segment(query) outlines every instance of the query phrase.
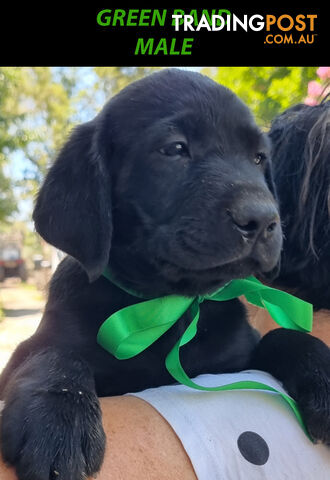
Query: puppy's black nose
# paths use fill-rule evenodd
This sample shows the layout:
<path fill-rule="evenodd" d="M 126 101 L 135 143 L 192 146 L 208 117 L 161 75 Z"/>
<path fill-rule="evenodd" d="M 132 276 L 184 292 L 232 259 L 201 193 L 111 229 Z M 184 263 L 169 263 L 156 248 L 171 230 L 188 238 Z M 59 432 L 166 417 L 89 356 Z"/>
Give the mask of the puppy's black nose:
<path fill-rule="evenodd" d="M 231 219 L 236 229 L 239 230 L 243 237 L 251 239 L 261 235 L 265 238 L 272 236 L 280 221 L 278 212 L 274 204 L 270 202 L 249 202 L 243 205 L 236 205 L 235 208 L 227 210 L 227 212 Z"/>

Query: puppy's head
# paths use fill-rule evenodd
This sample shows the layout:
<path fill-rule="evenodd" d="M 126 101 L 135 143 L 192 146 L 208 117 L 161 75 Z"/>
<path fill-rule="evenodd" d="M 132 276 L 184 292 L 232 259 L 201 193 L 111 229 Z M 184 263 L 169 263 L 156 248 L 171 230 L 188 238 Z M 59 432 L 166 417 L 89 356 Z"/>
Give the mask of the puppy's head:
<path fill-rule="evenodd" d="M 158 294 L 175 293 L 194 295 L 211 291 L 232 279 L 271 270 L 278 261 L 282 238 L 270 169 L 268 141 L 255 124 L 249 110 L 232 92 L 200 74 L 172 69 L 162 71 L 130 85 L 111 100 L 93 121 L 77 127 L 50 170 L 38 196 L 34 214 L 37 231 L 50 243 L 76 258 L 84 267 L 91 281 L 97 279 L 108 264 L 123 283 L 143 292 Z"/>

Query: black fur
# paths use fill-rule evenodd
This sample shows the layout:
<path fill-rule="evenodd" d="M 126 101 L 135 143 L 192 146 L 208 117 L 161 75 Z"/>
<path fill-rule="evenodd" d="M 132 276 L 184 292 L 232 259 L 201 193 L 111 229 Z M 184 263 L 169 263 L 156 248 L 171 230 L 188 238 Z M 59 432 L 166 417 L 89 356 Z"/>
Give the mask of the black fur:
<path fill-rule="evenodd" d="M 104 436 L 96 396 L 114 395 L 174 382 L 163 365 L 166 355 L 184 330 L 189 319 L 186 313 L 171 329 L 149 348 L 133 359 L 118 361 L 96 344 L 96 335 L 101 324 L 112 312 L 141 300 L 129 295 L 100 275 L 108 264 L 116 279 L 129 288 L 154 297 L 168 294 L 197 295 L 213 291 L 231 279 L 272 270 L 278 261 L 282 236 L 271 176 L 268 141 L 256 126 L 246 106 L 231 92 L 199 74 L 177 70 L 166 70 L 132 84 L 111 100 L 93 121 L 76 129 L 50 170 L 37 200 L 34 216 L 37 230 L 51 243 L 69 253 L 54 274 L 44 315 L 36 334 L 19 346 L 1 376 L 0 391 L 5 403 L 1 428 L 2 452 L 5 460 L 15 466 L 20 480 L 49 480 L 59 471 L 61 480 L 80 480 L 99 469 L 104 450 Z M 258 334 L 248 325 L 243 305 L 237 300 L 226 302 L 206 302 L 202 304 L 198 336 L 183 349 L 182 363 L 190 376 L 206 373 L 237 371 L 251 366 L 272 372 L 277 364 L 276 375 L 303 405 L 306 397 L 302 393 L 317 369 L 322 379 L 308 397 L 307 424 L 314 436 L 326 442 L 330 442 L 329 415 L 329 349 L 315 338 L 293 332 L 271 333 L 258 343 Z M 313 408 L 319 398 L 324 400 L 322 407 Z M 301 367 L 304 375 L 296 374 Z"/>
<path fill-rule="evenodd" d="M 280 209 L 284 232 L 284 243 L 282 255 L 280 274 L 276 282 L 295 291 L 297 295 L 311 302 L 316 309 L 323 308 L 330 309 L 330 100 L 324 102 L 316 106 L 298 105 L 289 109 L 274 120 L 269 134 L 273 144 L 272 156 L 275 180 L 280 201 Z"/>

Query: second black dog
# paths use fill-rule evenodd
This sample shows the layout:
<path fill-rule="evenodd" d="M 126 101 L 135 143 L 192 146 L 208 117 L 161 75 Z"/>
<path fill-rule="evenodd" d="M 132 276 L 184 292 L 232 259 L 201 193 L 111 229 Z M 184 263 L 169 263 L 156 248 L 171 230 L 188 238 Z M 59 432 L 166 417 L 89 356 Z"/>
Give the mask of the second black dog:
<path fill-rule="evenodd" d="M 323 101 L 320 105 L 310 106 L 299 104 L 285 111 L 273 121 L 270 136 L 273 145 L 272 156 L 274 171 L 274 177 L 280 201 L 281 219 L 284 226 L 284 245 L 282 254 L 280 274 L 276 280 L 278 284 L 291 289 L 299 296 L 312 303 L 316 309 L 323 308 L 330 309 L 330 99 Z"/>

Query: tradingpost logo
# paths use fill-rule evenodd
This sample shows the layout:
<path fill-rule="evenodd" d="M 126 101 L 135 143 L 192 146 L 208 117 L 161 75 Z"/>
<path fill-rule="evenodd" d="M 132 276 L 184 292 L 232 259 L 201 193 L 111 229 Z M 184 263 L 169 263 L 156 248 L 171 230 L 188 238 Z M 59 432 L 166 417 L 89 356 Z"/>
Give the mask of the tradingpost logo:
<path fill-rule="evenodd" d="M 215 32 L 227 31 L 231 31 L 235 32 L 241 30 L 248 32 L 254 32 L 265 31 L 264 44 L 313 44 L 317 35 L 315 31 L 318 15 L 314 13 L 291 15 L 285 13 L 277 16 L 272 14 L 262 15 L 258 14 L 238 16 L 228 11 L 222 11 L 221 15 L 214 14 L 210 16 L 203 13 L 199 20 L 193 15 L 188 15 L 181 12 L 172 14 L 175 30 L 176 31 L 184 30 L 185 32 L 192 31 L 200 31 L 204 29 Z"/>
<path fill-rule="evenodd" d="M 135 27 L 141 33 L 138 37 L 134 46 L 134 55 L 191 55 L 194 47 L 194 41 L 199 32 L 204 31 L 221 33 L 226 32 L 264 32 L 263 41 L 265 45 L 313 45 L 317 38 L 318 14 L 312 11 L 306 13 L 290 14 L 284 13 L 276 15 L 272 14 L 242 14 L 238 15 L 226 9 L 186 9 L 104 9 L 97 12 L 96 22 L 100 27 L 114 29 Z M 163 38 L 156 38 L 152 35 L 153 27 L 156 27 L 158 32 L 164 30 Z M 187 34 L 187 38 L 178 38 L 174 35 L 178 32 L 183 32 Z"/>

